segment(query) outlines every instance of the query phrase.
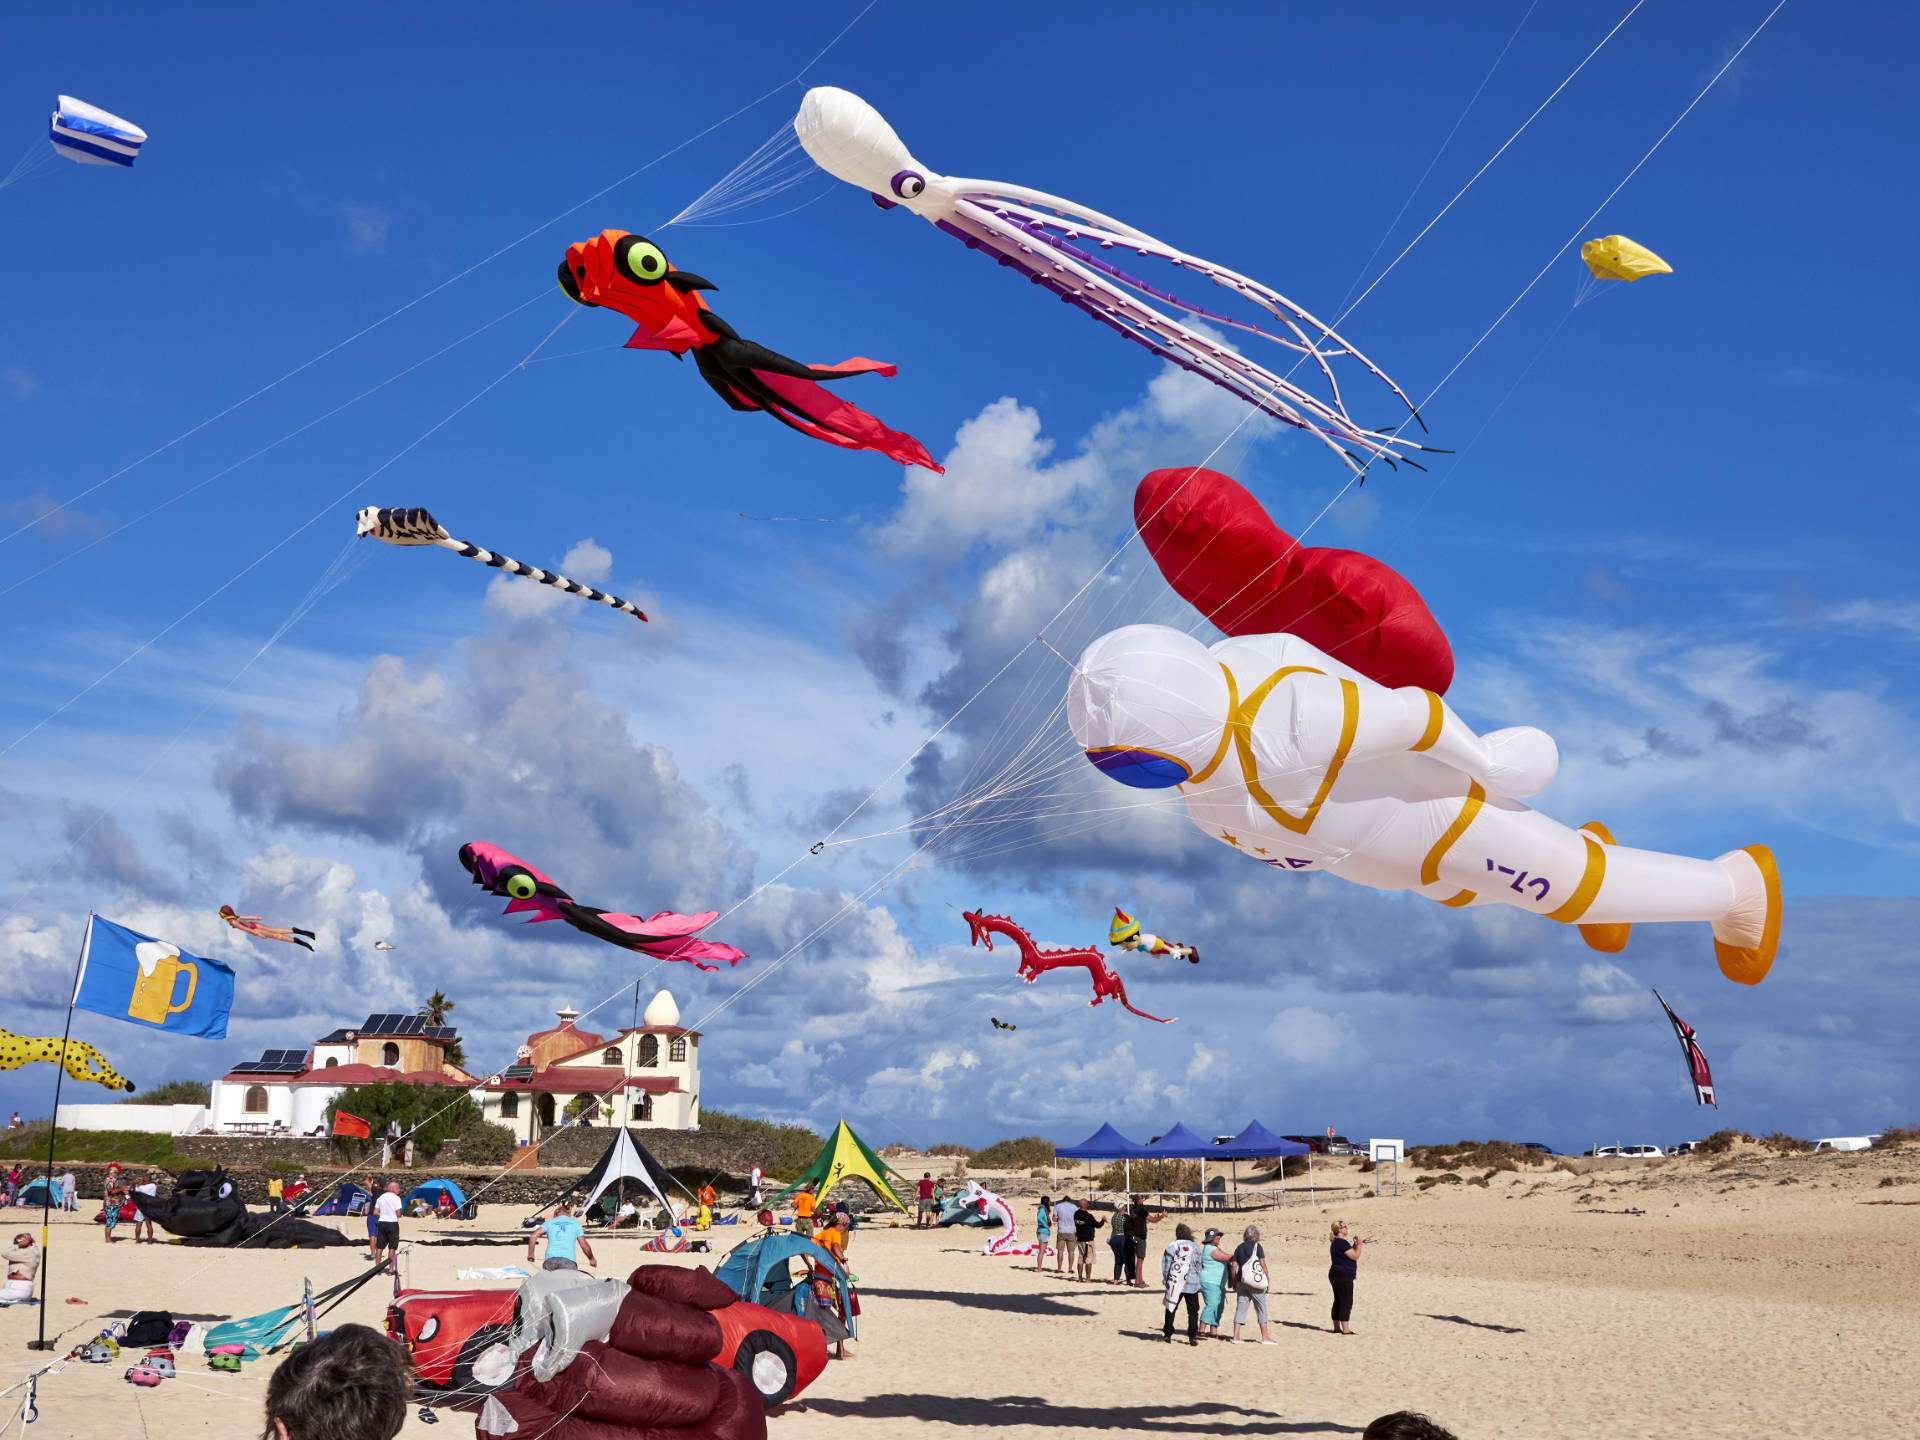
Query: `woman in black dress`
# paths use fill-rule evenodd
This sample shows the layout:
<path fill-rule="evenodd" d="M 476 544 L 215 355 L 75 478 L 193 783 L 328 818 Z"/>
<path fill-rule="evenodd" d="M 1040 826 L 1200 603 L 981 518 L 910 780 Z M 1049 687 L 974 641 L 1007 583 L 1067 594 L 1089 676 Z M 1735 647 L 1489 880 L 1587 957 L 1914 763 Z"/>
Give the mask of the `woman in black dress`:
<path fill-rule="evenodd" d="M 1364 1241 L 1349 1237 L 1348 1227 L 1344 1221 L 1335 1221 L 1331 1228 L 1329 1279 L 1333 1294 L 1331 1317 L 1334 1333 L 1353 1334 L 1349 1323 L 1352 1309 L 1354 1283 L 1357 1276 L 1357 1263 Z"/>

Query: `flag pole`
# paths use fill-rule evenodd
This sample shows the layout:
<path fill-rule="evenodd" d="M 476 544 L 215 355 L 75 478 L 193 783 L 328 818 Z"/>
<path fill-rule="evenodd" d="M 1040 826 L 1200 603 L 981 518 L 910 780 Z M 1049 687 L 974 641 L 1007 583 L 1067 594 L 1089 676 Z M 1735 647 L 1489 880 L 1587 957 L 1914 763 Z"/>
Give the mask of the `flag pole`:
<path fill-rule="evenodd" d="M 84 971 L 93 917 L 91 910 L 84 928 L 63 1035 L 54 1096 L 54 1107 L 49 1130 L 48 1170 L 43 1190 L 43 1211 L 41 1231 L 41 1302 L 37 1339 L 29 1343 L 28 1348 L 43 1351 L 52 1348 L 46 1337 L 46 1315 L 49 1303 L 49 1272 L 48 1241 L 59 1101 L 63 1082 L 74 1007 Z"/>

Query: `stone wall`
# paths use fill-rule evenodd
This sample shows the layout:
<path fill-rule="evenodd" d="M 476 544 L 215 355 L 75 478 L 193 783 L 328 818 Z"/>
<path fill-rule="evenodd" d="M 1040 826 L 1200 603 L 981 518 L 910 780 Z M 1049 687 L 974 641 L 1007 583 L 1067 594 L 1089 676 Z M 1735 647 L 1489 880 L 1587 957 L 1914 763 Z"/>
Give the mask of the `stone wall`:
<path fill-rule="evenodd" d="M 712 1133 L 636 1127 L 628 1132 L 664 1165 L 674 1170 L 691 1169 L 717 1173 L 716 1187 L 744 1189 L 745 1179 L 756 1164 L 767 1170 L 780 1164 L 781 1148 L 776 1141 L 750 1134 Z M 541 1140 L 539 1158 L 542 1168 L 558 1165 L 586 1169 L 596 1162 L 612 1140 L 613 1130 L 603 1127 L 570 1127 Z"/>
<path fill-rule="evenodd" d="M 305 1166 L 324 1166 L 334 1162 L 329 1140 L 317 1137 L 216 1135 L 185 1135 L 176 1137 L 173 1146 L 174 1156 L 229 1167 L 257 1167 L 269 1160 L 279 1160 Z"/>

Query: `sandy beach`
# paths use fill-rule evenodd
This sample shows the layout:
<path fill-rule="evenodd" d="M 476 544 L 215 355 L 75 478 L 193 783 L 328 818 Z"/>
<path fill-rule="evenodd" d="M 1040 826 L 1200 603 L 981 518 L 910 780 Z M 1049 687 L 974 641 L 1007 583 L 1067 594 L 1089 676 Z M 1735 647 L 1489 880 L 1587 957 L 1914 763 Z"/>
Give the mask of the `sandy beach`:
<path fill-rule="evenodd" d="M 1371 1177 L 1331 1170 L 1345 1188 L 1215 1224 L 1260 1224 L 1273 1258 L 1274 1346 L 1160 1344 L 1158 1293 L 1086 1284 L 978 1253 L 979 1231 L 864 1227 L 851 1248 L 864 1299 L 859 1349 L 769 1422 L 773 1437 L 959 1437 L 988 1429 L 1023 1438 L 1104 1434 L 1256 1436 L 1357 1434 L 1375 1414 L 1420 1408 L 1466 1439 L 1661 1436 L 1909 1437 L 1920 1433 L 1915 1381 L 1920 1364 L 1920 1146 L 1887 1153 L 1777 1157 L 1755 1150 L 1576 1175 L 1562 1172 L 1476 1174 L 1420 1192 L 1405 1171 L 1399 1197 L 1372 1198 Z M 71 1346 L 117 1313 L 155 1307 L 195 1316 L 241 1316 L 298 1298 L 302 1275 L 325 1285 L 357 1271 L 357 1250 L 245 1253 L 101 1242 L 97 1228 L 70 1218 L 54 1225 L 49 1329 Z M 39 1435 L 87 1440 L 256 1433 L 269 1362 L 223 1376 L 192 1355 L 176 1380 L 146 1391 L 124 1383 L 123 1366 L 73 1365 L 41 1381 Z M 1367 1239 L 1351 1338 L 1329 1334 L 1325 1231 L 1337 1215 Z M 454 1285 L 460 1267 L 514 1264 L 521 1253 L 504 1247 L 417 1247 L 404 1257 L 409 1287 Z M 0 1313 L 8 1385 L 33 1368 L 34 1308 Z M 668 1257 L 642 1256 L 637 1238 L 595 1237 L 604 1275 Z M 364 1288 L 330 1318 L 379 1325 L 390 1281 Z M 470 1434 L 467 1416 L 443 1410 L 440 1426 L 409 1419 L 406 1436 Z M 518 1210 L 486 1206 L 475 1229 L 514 1226 Z M 1170 1215 L 1149 1240 L 1154 1266 L 1177 1218 Z M 718 1230 L 722 1247 L 751 1232 Z M 446 1226 L 408 1225 L 414 1239 Z M 1111 1273 L 1104 1244 L 1094 1274 Z"/>

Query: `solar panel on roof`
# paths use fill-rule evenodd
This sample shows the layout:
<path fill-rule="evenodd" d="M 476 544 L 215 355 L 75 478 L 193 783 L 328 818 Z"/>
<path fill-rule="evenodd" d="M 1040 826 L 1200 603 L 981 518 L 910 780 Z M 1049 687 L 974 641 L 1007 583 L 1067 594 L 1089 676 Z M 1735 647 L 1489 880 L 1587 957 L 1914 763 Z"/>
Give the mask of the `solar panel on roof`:
<path fill-rule="evenodd" d="M 517 1064 L 507 1068 L 503 1073 L 505 1077 L 513 1079 L 523 1079 L 530 1078 L 534 1072 L 534 1067 L 529 1064 Z"/>

